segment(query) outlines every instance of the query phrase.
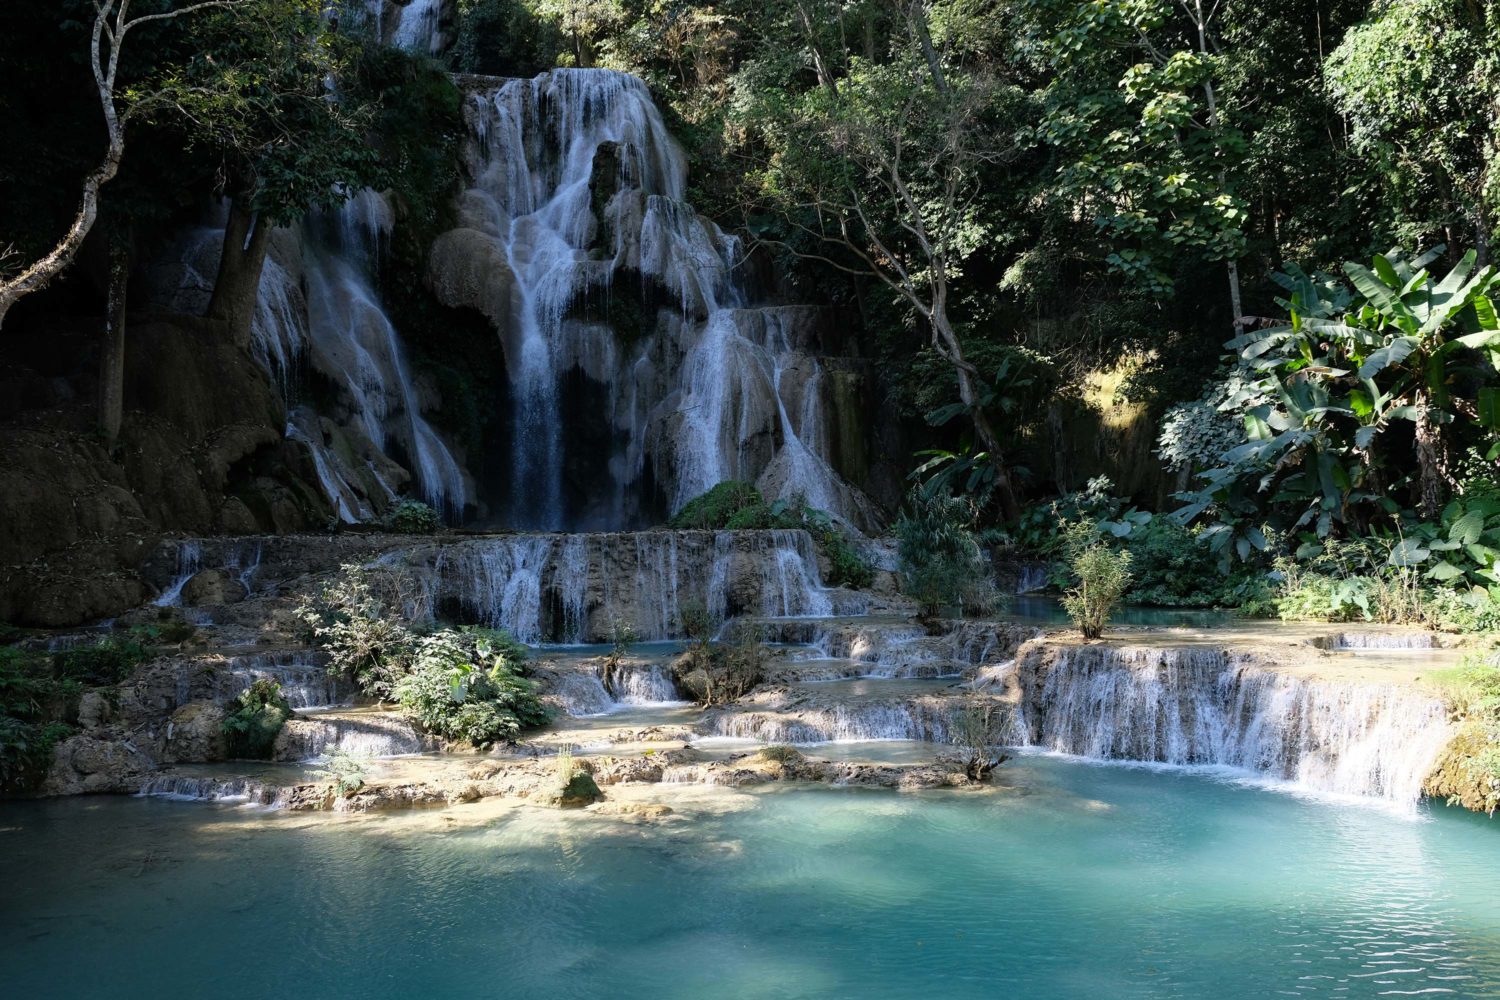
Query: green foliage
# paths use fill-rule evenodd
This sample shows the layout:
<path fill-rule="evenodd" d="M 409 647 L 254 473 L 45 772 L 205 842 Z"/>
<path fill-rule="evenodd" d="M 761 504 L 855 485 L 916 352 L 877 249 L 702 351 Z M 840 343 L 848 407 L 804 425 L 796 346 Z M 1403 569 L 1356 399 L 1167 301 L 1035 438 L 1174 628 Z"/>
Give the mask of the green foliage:
<path fill-rule="evenodd" d="M 320 766 L 312 771 L 313 775 L 327 784 L 329 794 L 336 800 L 341 800 L 365 787 L 367 770 L 372 758 L 368 755 L 352 753 L 338 747 L 325 755 Z"/>
<path fill-rule="evenodd" d="M 749 623 L 737 623 L 723 642 L 696 641 L 674 665 L 675 682 L 678 688 L 694 701 L 705 707 L 726 704 L 743 696 L 760 683 L 764 675 L 766 655 L 762 630 Z"/>
<path fill-rule="evenodd" d="M 633 622 L 623 617 L 613 616 L 610 623 L 610 633 L 611 647 L 605 658 L 607 669 L 616 670 L 635 644 L 639 641 L 639 633 Z"/>
<path fill-rule="evenodd" d="M 229 757 L 239 759 L 269 759 L 277 736 L 292 714 L 289 704 L 277 682 L 265 678 L 256 680 L 238 696 L 231 711 L 226 714 L 222 725 Z"/>
<path fill-rule="evenodd" d="M 388 529 L 394 532 L 406 534 L 432 534 L 441 527 L 441 519 L 436 510 L 422 501 L 408 498 L 400 500 L 387 513 L 384 520 Z"/>
<path fill-rule="evenodd" d="M 179 630 L 159 632 L 149 628 L 131 629 L 125 636 L 109 636 L 90 646 L 79 646 L 57 652 L 54 656 L 54 669 L 59 676 L 88 685 L 104 685 L 116 683 L 126 679 L 136 667 L 153 657 L 156 651 L 148 641 L 159 635 L 181 635 Z"/>
<path fill-rule="evenodd" d="M 1069 564 L 1079 584 L 1064 596 L 1064 608 L 1086 639 L 1098 639 L 1114 609 L 1130 585 L 1132 557 L 1128 551 L 1116 550 L 1097 538 L 1085 525 L 1076 525 L 1070 533 L 1070 542 L 1074 549 Z"/>
<path fill-rule="evenodd" d="M 1155 518 L 1131 533 L 1124 546 L 1130 555 L 1131 584 L 1128 593 L 1132 603 L 1163 607 L 1223 607 L 1238 608 L 1265 595 L 1268 590 L 1262 573 L 1240 570 L 1227 574 L 1211 556 L 1196 534 L 1167 518 Z"/>
<path fill-rule="evenodd" d="M 834 586 L 860 588 L 868 586 L 874 579 L 874 569 L 844 531 L 827 512 L 809 506 L 801 495 L 769 504 L 755 487 L 747 483 L 725 481 L 687 503 L 669 522 L 670 527 L 682 529 L 715 530 L 796 529 L 807 530 L 829 563 L 828 583 Z"/>
<path fill-rule="evenodd" d="M 494 642 L 490 636 L 444 630 L 419 640 L 411 670 L 397 680 L 393 691 L 404 715 L 427 731 L 448 740 L 467 743 L 478 748 L 514 740 L 522 729 L 544 724 L 549 718 L 528 681 L 520 675 L 508 642 Z"/>
<path fill-rule="evenodd" d="M 314 642 L 330 654 L 329 672 L 355 682 L 366 692 L 383 699 L 390 698 L 396 680 L 408 667 L 416 651 L 417 637 L 405 619 L 414 585 L 404 574 L 389 568 L 345 564 L 338 575 L 315 596 L 303 600 L 295 610 Z"/>
<path fill-rule="evenodd" d="M 1352 262 L 1344 265 L 1347 282 L 1325 275 L 1310 276 L 1293 265 L 1276 278 L 1291 296 L 1282 302 L 1292 316 L 1288 325 L 1247 333 L 1230 342 L 1251 384 L 1223 405 L 1237 407 L 1250 392 L 1267 400 L 1243 410 L 1248 441 L 1223 453 L 1220 466 L 1202 474 L 1202 488 L 1180 496 L 1186 503 L 1175 515 L 1185 523 L 1208 514 L 1210 544 L 1225 562 L 1266 550 L 1265 522 L 1292 533 L 1310 529 L 1320 540 L 1340 529 L 1359 529 L 1400 511 L 1392 497 L 1402 491 L 1431 518 L 1437 518 L 1446 483 L 1449 430 L 1481 394 L 1480 387 L 1494 378 L 1495 357 L 1500 350 L 1500 323 L 1488 294 L 1497 280 L 1493 268 L 1476 268 L 1473 252 L 1436 283 L 1426 269 L 1436 252 L 1408 261 L 1396 252 L 1375 258 L 1371 268 Z"/>
<path fill-rule="evenodd" d="M 1478 588 L 1458 589 L 1431 582 L 1419 569 L 1392 557 L 1399 545 L 1383 539 L 1370 538 L 1314 544 L 1305 541 L 1296 558 L 1278 558 L 1276 567 L 1281 583 L 1276 602 L 1278 615 L 1287 620 L 1358 621 L 1421 625 L 1445 631 L 1478 633 L 1500 628 L 1500 606 L 1487 591 Z"/>
<path fill-rule="evenodd" d="M 953 608 L 958 614 L 982 613 L 996 606 L 998 599 L 981 542 L 989 539 L 974 530 L 975 509 L 964 500 L 944 493 L 929 493 L 919 487 L 910 493 L 907 506 L 894 525 L 903 592 L 917 601 L 923 615 L 934 616 Z"/>
<path fill-rule="evenodd" d="M 1075 525 L 1086 525 L 1095 536 L 1125 540 L 1153 520 L 1150 514 L 1127 505 L 1128 501 L 1113 495 L 1114 484 L 1107 476 L 1098 476 L 1088 481 L 1084 488 L 1032 506 L 1025 510 L 1012 530 L 1012 541 L 1026 550 L 1049 557 L 1069 555 L 1070 531 Z"/>
<path fill-rule="evenodd" d="M 519 77 L 531 76 L 552 66 L 563 43 L 555 26 L 538 18 L 532 6 L 522 0 L 458 0 L 458 34 L 450 59 L 457 72 Z"/>
<path fill-rule="evenodd" d="M 1174 257 L 1189 254 L 1209 261 L 1232 260 L 1244 253 L 1247 206 L 1230 185 L 1225 165 L 1245 155 L 1245 137 L 1220 116 L 1215 89 L 1221 84 L 1226 61 L 1216 54 L 1218 27 L 1214 20 L 1218 5 L 1194 7 L 1165 0 L 1105 0 L 1089 4 L 1038 2 L 1055 31 L 1046 47 L 1053 78 L 1045 93 L 1047 116 L 1040 132 L 1044 141 L 1057 149 L 1063 165 L 1057 176 L 1055 197 L 1092 207 L 1097 225 L 1111 237 L 1110 265 L 1131 282 L 1158 295 L 1173 290 Z"/>
<path fill-rule="evenodd" d="M 703 494 L 689 501 L 668 521 L 669 527 L 680 529 L 717 530 L 733 527 L 763 527 L 762 520 L 769 520 L 769 509 L 759 491 L 751 484 L 734 481 L 725 481 L 716 485 Z M 754 520 L 750 525 L 735 521 Z"/>
<path fill-rule="evenodd" d="M 86 687 L 116 684 L 130 676 L 136 667 L 156 654 L 150 642 L 155 633 L 144 629 L 133 629 L 123 635 L 109 635 L 92 644 L 54 651 L 33 650 L 16 645 L 0 646 L 0 794 L 30 791 L 46 775 L 56 743 L 71 733 L 81 695 Z"/>
<path fill-rule="evenodd" d="M 1359 195 L 1376 205 L 1397 238 L 1418 244 L 1455 231 L 1470 240 L 1484 239 L 1500 206 L 1500 175 L 1496 171 L 1494 111 L 1500 92 L 1496 71 L 1500 68 L 1493 7 L 1454 0 L 1406 0 L 1371 5 L 1369 16 L 1348 32 L 1326 62 L 1330 96 L 1348 123 L 1350 149 L 1367 164 Z"/>

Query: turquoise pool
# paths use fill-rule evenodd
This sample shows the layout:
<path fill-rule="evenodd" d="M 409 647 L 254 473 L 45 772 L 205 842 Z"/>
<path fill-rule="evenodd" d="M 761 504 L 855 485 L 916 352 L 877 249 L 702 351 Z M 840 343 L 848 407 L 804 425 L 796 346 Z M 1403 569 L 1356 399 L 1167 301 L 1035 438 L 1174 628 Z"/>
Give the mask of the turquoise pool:
<path fill-rule="evenodd" d="M 1500 824 L 1450 809 L 1406 819 L 1373 808 L 1316 802 L 1184 771 L 1099 766 L 1047 757 L 1024 757 L 1006 766 L 1007 791 L 902 795 L 882 791 L 790 788 L 754 792 L 664 787 L 652 792 L 676 810 L 665 822 L 487 806 L 366 818 L 296 816 L 225 806 L 136 799 L 94 799 L 0 805 L 0 980 L 8 997 L 715 998 L 1188 998 L 1500 996 Z"/>

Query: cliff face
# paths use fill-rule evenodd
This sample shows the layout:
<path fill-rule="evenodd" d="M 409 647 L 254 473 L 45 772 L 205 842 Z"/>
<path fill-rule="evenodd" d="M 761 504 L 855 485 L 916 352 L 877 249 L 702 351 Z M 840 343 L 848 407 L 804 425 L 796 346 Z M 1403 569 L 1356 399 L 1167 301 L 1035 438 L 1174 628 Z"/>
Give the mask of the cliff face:
<path fill-rule="evenodd" d="M 116 614 L 152 593 L 135 570 L 163 531 L 206 533 L 287 531 L 325 522 L 331 514 L 303 450 L 284 441 L 285 410 L 265 371 L 210 324 L 186 318 L 145 320 L 130 327 L 126 363 L 126 415 L 117 445 L 108 448 L 93 429 L 93 409 L 84 390 L 55 406 L 18 412 L 0 426 L 0 620 L 26 625 L 61 626 Z"/>

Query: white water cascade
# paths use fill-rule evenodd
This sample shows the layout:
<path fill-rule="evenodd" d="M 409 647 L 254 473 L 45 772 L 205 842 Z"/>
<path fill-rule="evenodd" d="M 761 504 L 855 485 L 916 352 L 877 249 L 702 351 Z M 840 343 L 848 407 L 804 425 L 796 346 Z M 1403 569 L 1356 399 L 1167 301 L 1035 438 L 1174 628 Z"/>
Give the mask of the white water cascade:
<path fill-rule="evenodd" d="M 683 614 L 697 608 L 715 623 L 734 615 L 797 617 L 863 613 L 864 595 L 827 588 L 822 583 L 812 540 L 804 530 L 722 532 L 662 531 L 573 535 L 522 535 L 481 538 L 404 552 L 400 563 L 416 572 L 426 588 L 421 604 L 450 618 L 506 629 L 523 642 L 607 642 L 615 622 L 627 622 L 642 640 L 667 639 L 683 635 Z"/>
<path fill-rule="evenodd" d="M 1418 800 L 1423 782 L 1452 732 L 1441 699 L 1414 687 L 1306 678 L 1258 666 L 1250 658 L 1213 647 L 1130 648 L 1095 645 L 1057 650 L 1051 663 L 1041 664 L 1034 646 L 1017 663 L 1023 708 L 1016 715 L 1013 742 L 1088 757 L 1242 769 L 1322 793 L 1377 797 L 1403 804 Z"/>
<path fill-rule="evenodd" d="M 466 158 L 471 187 L 460 198 L 460 228 L 440 237 L 432 258 L 434 288 L 451 305 L 477 308 L 489 317 L 501 335 L 512 389 L 512 526 L 553 530 L 580 521 L 565 490 L 566 447 L 560 406 L 565 376 L 577 369 L 609 395 L 604 418 L 619 442 L 608 460 L 614 507 L 593 517 L 614 527 L 634 519 L 629 495 L 650 471 L 674 508 L 726 478 L 754 480 L 773 498 L 803 493 L 816 505 L 858 521 L 867 502 L 839 478 L 828 461 L 819 369 L 805 331 L 817 317 L 812 309 L 752 303 L 739 243 L 686 204 L 686 163 L 641 80 L 607 70 L 555 70 L 532 79 L 496 81 L 472 92 L 467 112 L 472 134 Z M 635 329 L 617 329 L 589 316 L 629 297 L 628 279 L 643 308 Z"/>
<path fill-rule="evenodd" d="M 391 442 L 399 444 L 427 502 L 441 511 L 461 512 L 468 497 L 463 472 L 450 450 L 423 416 L 421 402 L 396 331 L 382 305 L 372 277 L 381 245 L 393 223 L 392 208 L 383 196 L 367 189 L 344 201 L 324 243 L 308 240 L 303 256 L 310 341 L 318 368 L 338 383 L 364 435 L 383 453 Z"/>

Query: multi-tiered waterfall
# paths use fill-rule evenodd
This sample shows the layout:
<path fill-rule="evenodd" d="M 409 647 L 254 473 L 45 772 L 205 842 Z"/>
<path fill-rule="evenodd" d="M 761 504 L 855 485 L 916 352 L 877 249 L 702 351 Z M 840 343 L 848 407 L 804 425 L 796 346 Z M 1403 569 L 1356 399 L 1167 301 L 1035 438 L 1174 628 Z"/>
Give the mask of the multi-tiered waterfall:
<path fill-rule="evenodd" d="M 803 492 L 811 502 L 856 523 L 867 523 L 866 501 L 837 474 L 829 460 L 815 309 L 761 302 L 752 291 L 740 242 L 697 214 L 686 201 L 686 164 L 643 83 L 627 74 L 602 70 L 555 70 L 529 80 L 471 80 L 466 113 L 471 133 L 465 157 L 469 186 L 460 199 L 460 226 L 439 238 L 432 251 L 430 282 L 446 304 L 484 312 L 502 338 L 511 389 L 509 522 L 518 527 L 629 526 L 644 519 L 653 483 L 673 509 L 726 478 L 755 481 L 774 498 Z M 615 444 L 587 468 L 592 481 L 568 488 L 569 424 L 601 422 Z M 577 372 L 598 388 L 602 412 L 563 412 L 564 383 Z"/>

